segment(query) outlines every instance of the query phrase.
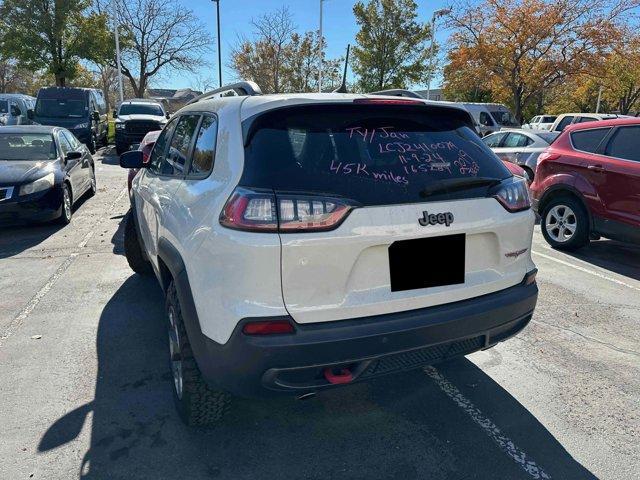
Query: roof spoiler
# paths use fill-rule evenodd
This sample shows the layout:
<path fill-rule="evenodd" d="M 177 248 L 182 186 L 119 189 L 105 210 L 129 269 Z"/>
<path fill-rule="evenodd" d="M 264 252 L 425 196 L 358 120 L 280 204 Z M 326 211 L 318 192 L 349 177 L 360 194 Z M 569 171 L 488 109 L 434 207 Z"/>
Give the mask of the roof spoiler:
<path fill-rule="evenodd" d="M 227 96 L 249 96 L 262 95 L 262 92 L 260 88 L 255 82 L 249 81 L 242 81 L 232 84 L 226 85 L 217 89 L 206 92 L 199 96 L 191 100 L 188 104 L 192 104 L 201 101 L 207 100 L 213 98 L 219 98 Z"/>
<path fill-rule="evenodd" d="M 424 97 L 417 93 L 406 89 L 389 89 L 380 91 L 370 92 L 371 95 L 380 95 L 393 96 L 413 98 L 424 99 Z"/>

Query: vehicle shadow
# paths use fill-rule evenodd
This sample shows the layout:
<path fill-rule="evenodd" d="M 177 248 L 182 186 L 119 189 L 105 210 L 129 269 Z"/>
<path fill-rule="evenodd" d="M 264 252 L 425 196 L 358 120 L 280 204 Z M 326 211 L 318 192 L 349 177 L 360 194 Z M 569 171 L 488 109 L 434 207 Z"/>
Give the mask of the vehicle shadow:
<path fill-rule="evenodd" d="M 19 254 L 43 242 L 60 230 L 66 226 L 53 222 L 45 223 L 28 223 L 12 225 L 0 228 L 0 259 L 11 257 Z M 73 204 L 73 214 L 76 215 L 90 197 L 86 193 Z"/>
<path fill-rule="evenodd" d="M 62 228 L 62 225 L 47 223 L 49 224 L 18 225 L 10 226 L 0 229 L 0 259 L 11 257 L 19 254 L 41 243 Z"/>
<path fill-rule="evenodd" d="M 533 459 L 551 478 L 574 479 L 594 479 L 529 411 L 470 361 L 463 358 L 437 367 L 438 371 L 494 423 L 504 437 L 510 438 L 528 457 L 513 459 L 487 433 L 487 425 L 481 426 L 432 379 L 421 370 L 322 393 L 308 401 L 285 398 L 234 401 L 232 412 L 222 425 L 211 429 L 186 428 L 177 418 L 172 401 L 162 295 L 154 279 L 132 275 L 113 296 L 101 314 L 97 337 L 98 372 L 94 400 L 57 419 L 41 438 L 38 450 L 43 453 L 75 440 L 87 418 L 91 418 L 91 442 L 77 473 L 83 479 L 263 479 L 299 478 L 312 479 L 510 479 L 548 478 L 533 476 L 517 463 Z"/>
<path fill-rule="evenodd" d="M 113 253 L 119 255 L 125 255 L 124 244 L 124 235 L 125 221 L 126 215 L 120 215 L 116 217 L 112 217 L 112 219 L 120 219 L 118 226 L 111 239 L 111 243 L 113 244 Z"/>
<path fill-rule="evenodd" d="M 605 239 L 597 241 L 592 241 L 589 246 L 574 252 L 563 252 L 570 256 L 627 277 L 640 281 L 640 245 L 626 243 Z"/>

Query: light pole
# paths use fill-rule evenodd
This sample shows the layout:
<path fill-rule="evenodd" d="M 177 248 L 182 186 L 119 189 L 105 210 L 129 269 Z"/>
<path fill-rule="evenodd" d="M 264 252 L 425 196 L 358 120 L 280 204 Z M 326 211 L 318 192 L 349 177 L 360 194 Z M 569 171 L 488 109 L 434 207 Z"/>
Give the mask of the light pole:
<path fill-rule="evenodd" d="M 432 75 L 435 41 L 436 19 L 443 16 L 447 15 L 451 13 L 451 9 L 442 9 L 434 12 L 432 17 L 431 24 L 431 39 L 429 61 L 428 81 L 427 86 L 427 100 L 430 100 L 430 95 Z"/>
<path fill-rule="evenodd" d="M 222 87 L 222 78 L 221 55 L 221 49 L 220 26 L 220 0 L 211 0 L 216 3 L 217 27 L 217 38 L 218 60 L 219 87 Z"/>
<path fill-rule="evenodd" d="M 119 39 L 119 25 L 117 13 L 117 0 L 112 0 L 112 1 L 114 28 L 115 37 L 116 55 L 118 82 L 119 91 L 120 103 L 122 103 L 124 99 L 123 90 L 123 86 L 121 68 L 121 61 Z"/>
<path fill-rule="evenodd" d="M 319 22 L 319 54 L 318 52 L 319 59 L 318 82 L 318 92 L 322 94 L 322 85 L 323 63 L 323 4 L 324 0 L 319 0 L 320 11 Z"/>
<path fill-rule="evenodd" d="M 602 84 L 599 88 L 598 92 L 597 103 L 595 113 L 599 113 L 601 103 L 601 99 L 603 88 Z"/>

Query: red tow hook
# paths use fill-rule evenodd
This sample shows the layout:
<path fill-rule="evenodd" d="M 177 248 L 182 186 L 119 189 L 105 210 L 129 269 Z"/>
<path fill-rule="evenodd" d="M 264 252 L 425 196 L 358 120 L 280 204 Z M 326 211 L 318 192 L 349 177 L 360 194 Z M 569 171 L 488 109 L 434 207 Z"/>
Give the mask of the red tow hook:
<path fill-rule="evenodd" d="M 324 376 L 327 381 L 332 384 L 345 384 L 349 383 L 353 380 L 353 376 L 351 372 L 348 368 L 334 368 L 328 367 L 324 369 Z"/>

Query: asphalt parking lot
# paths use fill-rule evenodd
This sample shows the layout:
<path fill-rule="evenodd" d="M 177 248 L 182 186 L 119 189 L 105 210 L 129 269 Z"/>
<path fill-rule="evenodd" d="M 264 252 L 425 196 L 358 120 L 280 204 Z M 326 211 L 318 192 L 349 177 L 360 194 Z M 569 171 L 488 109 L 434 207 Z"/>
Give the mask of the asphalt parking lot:
<path fill-rule="evenodd" d="M 1 406 L 0 479 L 214 479 L 549 479 L 640 479 L 640 248 L 602 239 L 578 254 L 570 255 L 549 249 L 537 229 L 534 239 L 533 255 L 539 269 L 540 299 L 532 322 L 519 336 L 490 350 L 435 367 L 322 393 L 309 400 L 286 398 L 264 401 L 236 400 L 232 413 L 222 426 L 205 430 L 189 429 L 180 423 L 172 404 L 161 292 L 155 280 L 132 274 L 123 255 L 122 219 L 128 208 L 124 172 L 113 155 L 97 155 L 98 195 L 78 205 L 71 225 L 0 228 L 0 358 Z"/>

